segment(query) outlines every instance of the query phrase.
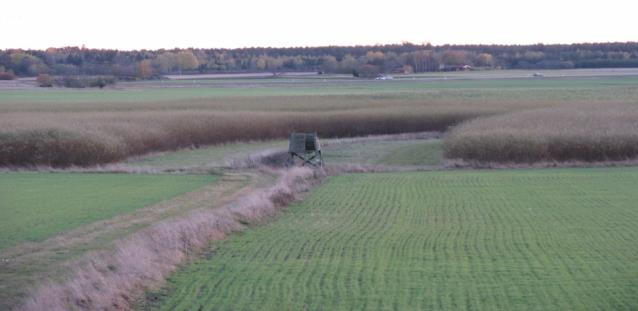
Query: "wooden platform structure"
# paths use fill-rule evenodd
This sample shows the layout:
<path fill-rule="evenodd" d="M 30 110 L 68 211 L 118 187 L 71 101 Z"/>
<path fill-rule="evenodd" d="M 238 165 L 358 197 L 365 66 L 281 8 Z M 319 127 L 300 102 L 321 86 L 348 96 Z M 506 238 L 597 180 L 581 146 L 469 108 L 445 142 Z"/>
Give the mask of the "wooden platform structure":
<path fill-rule="evenodd" d="M 303 167 L 307 164 L 317 167 L 322 167 L 323 163 L 320 144 L 318 140 L 317 133 L 290 133 L 289 146 L 290 161 L 291 165 L 294 165 L 296 159 L 300 160 Z"/>

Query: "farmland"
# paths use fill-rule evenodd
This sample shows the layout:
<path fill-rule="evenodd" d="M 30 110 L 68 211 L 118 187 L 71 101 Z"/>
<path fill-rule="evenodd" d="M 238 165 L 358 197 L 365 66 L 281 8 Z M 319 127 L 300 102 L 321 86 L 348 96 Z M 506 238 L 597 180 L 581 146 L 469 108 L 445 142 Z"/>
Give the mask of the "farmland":
<path fill-rule="evenodd" d="M 496 79 L 488 78 L 458 78 L 450 79 L 422 77 L 404 78 L 391 81 L 354 80 L 337 77 L 159 81 L 127 84 L 106 90 L 59 90 L 23 89 L 7 90 L 0 93 L 0 147 L 0 166 L 40 165 L 62 167 L 73 165 L 88 166 L 120 161 L 132 156 L 187 147 L 251 140 L 282 139 L 291 131 L 317 131 L 324 137 L 340 137 L 427 131 L 446 131 L 449 127 L 474 118 L 535 109 L 567 108 L 576 109 L 584 104 L 593 106 L 614 105 L 624 108 L 634 106 L 638 97 L 637 78 L 633 76 L 576 76 L 541 79 L 525 78 Z"/>
<path fill-rule="evenodd" d="M 226 241 L 213 245 L 209 252 L 171 277 L 166 288 L 147 294 L 147 307 L 164 310 L 200 309 L 205 310 L 348 310 L 357 309 L 412 310 L 539 309 L 543 310 L 588 309 L 632 310 L 638 307 L 638 230 L 638 211 L 635 207 L 638 169 L 576 169 L 463 172 L 436 172 L 346 175 L 332 178 L 301 203 L 293 205 L 282 217 L 272 224 L 251 229 Z"/>
<path fill-rule="evenodd" d="M 441 164 L 443 155 L 441 139 L 427 138 L 429 133 L 421 133 L 422 137 L 417 137 L 421 134 L 412 135 L 408 134 L 404 137 L 393 135 L 368 137 L 348 139 L 322 139 L 324 155 L 324 160 L 331 165 L 351 164 L 356 165 L 373 165 L 398 167 L 405 166 L 436 166 Z M 188 148 L 170 152 L 160 152 L 132 158 L 122 163 L 116 164 L 116 167 L 130 170 L 141 169 L 153 171 L 175 171 L 179 170 L 208 171 L 222 171 L 226 169 L 232 169 L 241 164 L 242 160 L 246 160 L 253 156 L 263 153 L 287 151 L 288 142 L 283 140 L 270 140 L 257 142 L 240 142 L 216 145 L 192 149 Z"/>
<path fill-rule="evenodd" d="M 200 170 L 220 169 L 232 167 L 235 162 L 247 158 L 256 153 L 271 150 L 286 150 L 288 141 L 280 140 L 270 140 L 266 141 L 239 142 L 209 146 L 198 148 L 187 148 L 175 151 L 154 153 L 138 157 L 131 158 L 124 162 L 117 165 L 130 169 L 141 168 L 151 170 L 178 170 L 191 169 Z"/>
<path fill-rule="evenodd" d="M 31 2 L 5 1 L 2 6 L 0 50 L 0 311 L 218 311 L 461 310 L 484 311 L 552 310 L 638 310 L 638 38 L 634 29 L 638 1 L 622 0 L 592 6 L 550 1 L 507 6 L 499 1 L 395 1 L 388 3 L 333 1 L 182 1 L 168 5 L 138 1 L 93 2 L 36 0 Z"/>
<path fill-rule="evenodd" d="M 626 160 L 638 158 L 638 105 L 598 105 L 582 104 L 578 106 L 559 107 L 515 112 L 470 121 L 461 125 L 454 130 L 446 142 L 447 156 L 451 158 L 461 158 L 472 161 L 487 162 L 514 162 L 531 163 L 541 161 L 567 161 L 576 160 L 594 162 Z"/>
<path fill-rule="evenodd" d="M 0 210 L 0 250 L 22 242 L 37 242 L 52 236 L 75 228 L 81 225 L 109 218 L 122 213 L 127 213 L 177 195 L 184 193 L 213 182 L 216 177 L 212 175 L 175 176 L 165 175 L 80 174 L 2 173 L 0 177 L 0 196 L 2 204 Z"/>
<path fill-rule="evenodd" d="M 0 173 L 2 236 L 3 247 L 0 252 L 0 309 L 10 309 L 20 303 L 33 288 L 52 280 L 60 281 L 77 268 L 76 261 L 95 252 L 110 250 L 120 241 L 159 222 L 174 218 L 180 218 L 198 209 L 219 207 L 236 198 L 239 192 L 254 183 L 247 175 L 232 174 L 223 176 L 215 175 L 138 174 L 84 173 L 51 173 L 21 172 L 17 173 Z"/>
<path fill-rule="evenodd" d="M 25 81 L 0 83 L 0 310 L 22 305 L 67 308 L 127 308 L 133 302 L 143 309 L 322 309 L 635 309 L 638 285 L 637 221 L 634 190 L 638 177 L 637 168 L 460 171 L 464 167 L 603 166 L 636 164 L 638 153 L 637 123 L 638 69 L 546 71 L 544 78 L 534 78 L 531 71 L 444 72 L 398 76 L 392 80 L 374 81 L 338 75 L 296 75 L 262 78 L 189 78 L 121 83 L 103 90 L 37 89 Z M 310 171 L 280 168 L 290 131 L 318 131 L 326 170 Z M 325 178 L 325 184 L 304 195 L 304 190 Z M 33 289 L 50 281 L 54 285 L 34 294 Z M 285 210 L 279 209 L 298 198 L 304 199 Z M 387 172 L 355 174 L 346 172 Z"/>

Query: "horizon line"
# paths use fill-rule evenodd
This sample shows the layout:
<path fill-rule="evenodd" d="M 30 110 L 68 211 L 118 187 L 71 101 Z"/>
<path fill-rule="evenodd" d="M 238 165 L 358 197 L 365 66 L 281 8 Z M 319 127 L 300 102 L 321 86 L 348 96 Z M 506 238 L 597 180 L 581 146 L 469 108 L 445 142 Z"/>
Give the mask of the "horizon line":
<path fill-rule="evenodd" d="M 456 43 L 434 44 L 429 42 L 415 43 L 407 41 L 396 43 L 355 44 L 351 45 L 342 45 L 338 44 L 332 45 L 317 45 L 283 46 L 255 46 L 233 47 L 189 47 L 135 48 L 131 49 L 123 48 L 106 48 L 102 47 L 98 48 L 88 47 L 84 45 L 51 46 L 46 48 L 30 48 L 14 47 L 0 48 L 1 51 L 20 50 L 27 51 L 31 50 L 44 51 L 51 49 L 76 48 L 90 50 L 112 50 L 125 52 L 144 51 L 173 50 L 231 50 L 254 49 L 306 49 L 329 48 L 366 47 L 374 47 L 397 46 L 406 45 L 421 46 L 425 46 L 429 45 L 433 47 L 483 46 L 549 46 L 599 44 L 638 44 L 638 41 L 599 41 L 583 42 L 561 43 L 545 43 L 541 42 L 533 43 Z"/>

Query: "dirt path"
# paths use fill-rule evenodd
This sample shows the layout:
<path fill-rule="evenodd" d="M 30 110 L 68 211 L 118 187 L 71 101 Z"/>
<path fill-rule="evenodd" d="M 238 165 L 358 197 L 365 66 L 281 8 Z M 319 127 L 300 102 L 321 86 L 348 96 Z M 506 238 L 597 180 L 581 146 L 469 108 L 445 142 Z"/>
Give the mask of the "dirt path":
<path fill-rule="evenodd" d="M 154 223 L 168 218 L 177 217 L 198 209 L 221 207 L 240 197 L 261 183 L 266 182 L 263 177 L 253 173 L 237 173 L 225 175 L 217 182 L 183 195 L 160 202 L 132 213 L 120 215 L 110 219 L 89 224 L 38 243 L 24 243 L 0 252 L 0 310 L 7 310 L 17 305 L 26 295 L 30 287 L 44 279 L 56 280 L 62 278 L 74 267 L 70 266 L 74 259 L 87 252 L 103 250 L 111 247 L 116 240 L 123 238 L 145 228 Z"/>
<path fill-rule="evenodd" d="M 227 172 L 219 181 L 194 191 L 150 206 L 134 212 L 84 226 L 38 243 L 24 243 L 0 252 L 0 310 L 15 308 L 30 295 L 32 289 L 43 284 L 43 279 L 61 283 L 78 270 L 78 261 L 94 252 L 99 252 L 116 248 L 118 242 L 164 220 L 179 219 L 196 211 L 222 208 L 248 197 L 253 199 L 256 190 L 268 188 L 277 183 L 277 176 L 250 169 L 264 164 L 271 153 L 277 154 L 281 151 L 268 149 L 252 153 L 248 157 L 244 154 L 237 155 L 234 160 L 242 165 L 235 164 L 235 169 Z M 425 140 L 439 137 L 440 133 L 412 133 L 408 134 L 374 136 L 340 139 L 325 140 L 325 146 L 335 146 L 383 141 L 406 140 Z M 102 168 L 98 171 L 136 172 L 137 167 L 128 167 L 123 170 L 117 165 Z M 326 171 L 336 174 L 346 171 L 358 171 L 362 168 L 348 169 L 337 165 L 331 168 L 327 167 Z M 186 171 L 204 171 L 207 167 L 189 166 Z M 367 167 L 364 171 L 376 171 Z M 82 169 L 79 171 L 93 171 Z M 254 217 L 251 213 L 248 218 Z"/>
<path fill-rule="evenodd" d="M 22 244 L 0 252 L 0 310 L 8 310 L 18 305 L 30 293 L 30 289 L 43 283 L 43 280 L 66 281 L 69 275 L 76 275 L 83 270 L 74 265 L 78 263 L 78 258 L 84 258 L 93 253 L 116 248 L 118 242 L 143 231 L 162 232 L 157 230 L 146 230 L 161 222 L 178 220 L 186 218 L 197 220 L 213 211 L 213 215 L 208 215 L 216 225 L 223 227 L 224 222 L 230 227 L 215 233 L 215 239 L 221 239 L 227 233 L 233 232 L 245 224 L 260 218 L 262 214 L 268 215 L 294 198 L 298 191 L 288 189 L 290 183 L 272 174 L 249 169 L 250 165 L 241 165 L 233 171 L 229 171 L 217 182 L 194 191 L 156 204 L 134 212 L 84 226 L 74 230 L 38 243 Z M 409 134 L 373 136 L 353 138 L 325 140 L 324 146 L 337 147 L 355 144 L 402 140 L 417 140 L 422 141 L 440 138 L 441 133 L 413 133 Z M 334 175 L 346 172 L 407 171 L 426 169 L 450 169 L 442 167 L 399 167 L 372 165 L 332 164 L 325 167 L 325 174 Z M 268 158 L 277 149 L 254 154 L 248 160 L 249 164 L 259 165 L 265 162 L 262 158 Z M 264 189 L 278 185 L 286 185 L 283 196 L 279 193 Z M 103 292 L 91 293 L 98 296 L 118 296 L 122 301 L 122 293 L 115 291 L 105 293 Z M 113 270 L 111 284 L 118 284 L 117 278 L 128 274 Z M 201 171 L 209 168 L 193 166 L 188 170 Z M 102 278 L 104 274 L 103 269 L 92 277 Z M 46 302 L 47 297 L 41 295 L 36 302 Z M 64 292 L 65 297 L 78 297 L 73 293 Z M 128 172 L 116 166 L 111 169 L 120 172 Z M 174 237 L 176 232 L 167 232 L 166 236 Z M 149 262 L 153 260 L 143 257 L 139 261 Z M 237 161 L 247 161 L 242 155 Z M 178 265 L 180 260 L 175 260 L 171 265 Z M 125 266 L 124 260 L 115 262 Z M 177 223 L 188 228 L 190 224 Z M 192 233 L 196 238 L 201 233 Z M 93 301 L 93 306 L 100 305 Z M 125 259 L 132 257 L 126 254 Z M 100 171 L 110 171 L 106 168 Z M 107 271 L 112 266 L 107 265 Z M 204 213 L 192 214 L 200 211 Z M 153 255 L 164 256 L 158 253 Z M 79 279 L 84 282 L 90 281 Z"/>
<path fill-rule="evenodd" d="M 34 291 L 30 291 L 18 308 L 20 310 L 66 310 L 70 309 L 91 310 L 130 310 L 142 296 L 145 290 L 162 284 L 166 278 L 188 259 L 213 241 L 222 240 L 229 234 L 269 220 L 290 203 L 301 198 L 312 186 L 320 183 L 324 175 L 319 172 L 305 168 L 273 169 L 263 167 L 250 172 L 250 184 L 229 196 L 221 196 L 226 199 L 232 199 L 222 206 L 216 202 L 214 206 L 210 206 L 211 197 L 203 198 L 204 208 L 192 209 L 178 217 L 171 217 L 155 222 L 120 239 L 114 240 L 111 246 L 94 252 L 85 252 L 76 259 L 65 261 L 66 274 L 50 282 L 38 279 Z"/>

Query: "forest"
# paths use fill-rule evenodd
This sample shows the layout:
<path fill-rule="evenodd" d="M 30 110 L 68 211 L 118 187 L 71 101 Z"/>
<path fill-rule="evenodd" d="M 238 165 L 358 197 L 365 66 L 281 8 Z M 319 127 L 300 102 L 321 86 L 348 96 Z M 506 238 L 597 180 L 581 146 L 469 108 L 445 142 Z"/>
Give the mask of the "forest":
<path fill-rule="evenodd" d="M 363 77 L 372 77 L 382 73 L 417 73 L 421 72 L 492 69 L 558 69 L 583 68 L 638 67 L 638 42 L 614 43 L 592 43 L 547 45 L 543 44 L 529 45 L 447 45 L 415 44 L 407 43 L 367 46 L 337 46 L 274 48 L 204 49 L 197 48 L 123 51 L 110 49 L 93 49 L 84 47 L 65 47 L 40 50 L 9 49 L 0 51 L 0 79 L 13 79 L 17 77 L 32 77 L 40 75 L 65 76 L 111 76 L 120 80 L 151 79 L 170 74 L 249 72 L 307 72 L 351 74 Z"/>

